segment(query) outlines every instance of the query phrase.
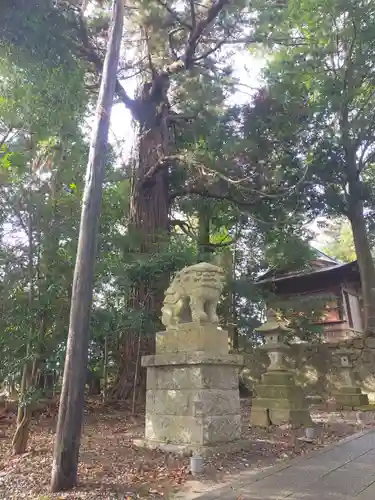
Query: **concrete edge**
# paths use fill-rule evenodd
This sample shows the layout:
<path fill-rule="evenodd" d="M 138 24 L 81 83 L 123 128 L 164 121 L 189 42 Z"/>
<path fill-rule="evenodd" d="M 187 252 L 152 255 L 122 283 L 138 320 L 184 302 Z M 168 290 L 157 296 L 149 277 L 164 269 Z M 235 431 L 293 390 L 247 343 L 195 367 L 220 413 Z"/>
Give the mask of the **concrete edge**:
<path fill-rule="evenodd" d="M 185 494 L 181 491 L 170 497 L 173 500 L 193 500 L 198 497 L 209 492 L 218 490 L 229 487 L 231 483 L 240 480 L 245 477 L 249 480 L 249 484 L 255 483 L 276 473 L 296 465 L 305 460 L 309 460 L 317 456 L 322 455 L 341 445 L 351 442 L 375 431 L 375 427 L 367 430 L 355 433 L 340 440 L 327 445 L 319 449 L 312 450 L 301 456 L 290 459 L 285 459 L 274 465 L 269 466 L 263 469 L 251 470 L 246 470 L 232 476 L 228 481 L 207 486 L 206 484 L 196 481 L 197 487 L 202 486 L 202 490 L 189 494 L 187 491 Z"/>

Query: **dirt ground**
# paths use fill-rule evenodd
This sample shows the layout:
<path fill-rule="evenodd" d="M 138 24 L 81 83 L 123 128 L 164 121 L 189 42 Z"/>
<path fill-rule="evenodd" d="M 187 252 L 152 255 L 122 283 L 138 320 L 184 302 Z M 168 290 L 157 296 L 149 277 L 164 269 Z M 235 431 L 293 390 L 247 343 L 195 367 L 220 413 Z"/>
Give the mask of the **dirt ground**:
<path fill-rule="evenodd" d="M 43 414 L 32 425 L 28 453 L 16 457 L 10 456 L 11 440 L 14 430 L 14 422 L 0 421 L 0 498 L 5 500 L 94 499 L 149 499 L 172 498 L 174 493 L 182 488 L 188 489 L 191 478 L 188 465 L 190 459 L 167 455 L 161 452 L 144 450 L 133 446 L 132 440 L 143 435 L 143 413 L 133 417 L 127 408 L 120 405 L 104 406 L 92 404 L 87 407 L 80 457 L 79 484 L 73 491 L 52 495 L 48 493 L 51 470 L 51 463 L 55 417 Z M 291 430 L 289 426 L 265 429 L 253 429 L 248 425 L 251 406 L 249 400 L 242 400 L 243 438 L 250 440 L 250 447 L 244 452 L 211 457 L 205 461 L 205 472 L 198 480 L 207 485 L 226 482 L 239 473 L 247 469 L 259 469 L 272 465 L 277 461 L 293 457 L 323 446 L 366 428 L 375 427 L 375 412 L 332 412 L 316 408 L 312 410 L 312 417 L 317 426 L 317 436 L 313 444 L 299 441 L 303 431 Z"/>

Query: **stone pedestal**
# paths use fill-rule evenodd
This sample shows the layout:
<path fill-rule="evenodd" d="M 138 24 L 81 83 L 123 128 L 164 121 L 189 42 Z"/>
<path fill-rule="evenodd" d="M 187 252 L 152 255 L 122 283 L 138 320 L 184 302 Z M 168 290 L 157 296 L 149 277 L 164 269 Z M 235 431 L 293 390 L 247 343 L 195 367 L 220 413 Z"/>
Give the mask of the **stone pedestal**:
<path fill-rule="evenodd" d="M 257 397 L 252 401 L 251 420 L 251 425 L 266 427 L 270 425 L 281 425 L 287 423 L 295 427 L 311 425 L 311 419 L 306 401 L 302 389 L 295 384 L 294 379 L 294 374 L 288 370 L 279 371 L 269 371 L 264 374 L 261 383 L 256 387 Z"/>
<path fill-rule="evenodd" d="M 337 387 L 332 395 L 335 399 L 338 408 L 347 409 L 353 409 L 359 407 L 369 405 L 368 395 L 362 393 L 360 388 L 355 381 L 353 369 L 354 370 L 353 364 L 351 360 L 351 351 L 346 349 L 338 349 L 334 355 L 338 364 L 339 376 L 337 382 Z"/>
<path fill-rule="evenodd" d="M 285 336 L 292 331 L 277 321 L 273 311 L 269 311 L 268 319 L 266 323 L 257 329 L 265 337 L 265 344 L 263 348 L 267 351 L 270 359 L 270 364 L 267 371 L 263 376 L 261 381 L 256 387 L 257 397 L 252 401 L 251 420 L 251 425 L 266 427 L 272 425 L 290 424 L 295 427 L 304 426 L 308 426 L 312 423 L 307 404 L 302 389 L 296 385 L 293 372 L 287 369 L 285 361 L 285 355 L 289 348 L 285 342 Z"/>
<path fill-rule="evenodd" d="M 194 323 L 187 323 L 172 327 L 168 327 L 166 331 L 156 335 L 156 355 L 142 357 L 142 365 L 147 368 L 147 381 L 145 439 L 137 443 L 152 448 L 160 448 L 167 451 L 186 454 L 197 453 L 202 455 L 239 448 L 244 444 L 240 442 L 241 432 L 238 371 L 243 364 L 242 356 L 228 354 L 228 334 L 211 324 L 201 325 Z"/>

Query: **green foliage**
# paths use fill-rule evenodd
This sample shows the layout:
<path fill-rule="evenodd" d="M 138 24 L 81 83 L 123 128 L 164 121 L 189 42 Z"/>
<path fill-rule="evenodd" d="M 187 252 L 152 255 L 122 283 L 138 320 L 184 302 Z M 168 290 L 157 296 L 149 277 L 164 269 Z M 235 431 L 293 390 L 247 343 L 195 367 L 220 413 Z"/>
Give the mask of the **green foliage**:
<path fill-rule="evenodd" d="M 305 175 L 301 187 L 308 196 L 311 207 L 338 216 L 346 215 L 349 207 L 348 188 L 353 162 L 360 173 L 362 184 L 360 196 L 365 204 L 370 219 L 373 207 L 372 196 L 373 184 L 368 181 L 366 169 L 371 169 L 374 158 L 372 148 L 373 136 L 375 68 L 373 64 L 375 47 L 373 43 L 375 28 L 372 7 L 366 2 L 331 0 L 317 1 L 291 2 L 283 9 L 274 9 L 275 21 L 268 27 L 270 39 L 283 39 L 286 44 L 275 51 L 265 72 L 267 84 L 263 99 L 274 112 L 267 120 L 268 126 L 275 138 L 275 145 L 291 155 L 296 165 Z M 260 19 L 269 22 L 270 13 L 264 12 Z"/>
<path fill-rule="evenodd" d="M 352 230 L 348 221 L 338 220 L 336 221 L 332 221 L 324 232 L 326 238 L 326 242 L 323 248 L 323 250 L 326 254 L 343 262 L 351 262 L 356 260 L 356 254 L 354 244 Z"/>
<path fill-rule="evenodd" d="M 83 83 L 83 70 L 79 66 L 69 69 L 63 64 L 51 69 L 43 62 L 33 62 L 24 67 L 19 64 L 17 49 L 5 46 L 0 61 L 0 74 L 8 76 L 0 80 L 0 115 L 3 128 L 7 127 L 11 129 L 22 129 L 36 136 L 36 141 L 45 140 L 50 143 L 55 133 L 59 140 L 61 131 L 71 139 L 77 128 L 77 120 L 81 120 L 87 105 L 87 97 Z M 54 147 L 57 149 L 59 141 L 55 139 Z"/>
<path fill-rule="evenodd" d="M 324 328 L 321 322 L 324 317 L 327 304 L 336 298 L 328 293 L 323 293 L 318 295 L 302 295 L 287 299 L 277 298 L 276 297 L 270 298 L 270 305 L 278 312 L 280 319 L 286 321 L 287 324 L 293 331 L 291 335 L 295 336 L 304 341 L 319 341 L 323 339 Z"/>
<path fill-rule="evenodd" d="M 2 0 L 0 7 L 0 16 L 2 20 L 0 27 L 0 46 L 15 57 L 19 66 L 27 70 L 30 64 L 43 65 L 50 69 L 58 69 L 64 66 L 67 71 L 75 71 L 77 67 L 78 48 L 77 43 L 79 36 L 79 20 L 77 12 L 69 2 L 46 0 Z"/>
<path fill-rule="evenodd" d="M 98 248 L 90 347 L 90 368 L 96 376 L 102 368 L 104 339 L 108 341 L 110 373 L 114 373 L 121 353 L 120 344 L 127 331 L 151 335 L 161 326 L 155 308 L 144 307 L 150 297 L 133 296 L 135 288 L 162 291 L 175 271 L 198 260 L 199 217 L 203 212 L 208 218 L 208 243 L 213 255 L 222 255 L 228 250 L 233 253 L 232 279 L 221 306 L 223 318 L 228 324 L 233 318 L 241 336 L 251 338 L 255 327 L 262 321 L 264 298 L 253 284 L 260 272 L 273 267 L 282 269 L 303 268 L 310 255 L 307 243 L 309 238 L 303 228 L 306 210 L 321 210 L 321 202 L 314 184 L 302 184 L 308 178 L 298 154 L 304 141 L 305 116 L 299 116 L 301 81 L 276 82 L 287 55 L 293 68 L 298 54 L 291 49 L 280 52 L 269 72 L 270 83 L 275 83 L 275 98 L 260 93 L 248 106 L 227 106 L 226 99 L 233 91 L 236 83 L 228 66 L 231 49 L 204 56 L 222 36 L 241 37 L 254 20 L 244 1 L 230 3 L 211 25 L 211 32 L 201 37 L 196 56 L 203 59 L 188 72 L 171 75 L 169 95 L 176 153 L 181 161 L 168 170 L 171 218 L 181 223 L 173 225 L 167 238 L 145 255 L 133 251 L 146 235 L 129 232 L 129 209 L 132 186 L 128 173 L 115 167 L 116 157 L 112 150 L 108 156 Z M 0 228 L 1 318 L 0 347 L 4 356 L 0 378 L 19 375 L 25 359 L 40 359 L 45 371 L 62 368 L 68 323 L 73 267 L 75 258 L 87 144 L 82 130 L 91 99 L 84 84 L 98 78 L 90 73 L 93 53 L 100 58 L 106 41 L 107 20 L 106 3 L 102 2 L 86 25 L 75 8 L 62 1 L 7 0 L 1 4 L 0 48 L 0 182 Z M 186 27 L 176 31 L 179 24 L 159 2 L 138 1 L 127 10 L 125 42 L 132 60 L 124 60 L 121 77 L 139 73 L 144 80 L 173 60 L 171 48 L 182 57 L 186 48 Z M 192 22 L 189 2 L 170 2 L 185 22 Z M 174 119 L 174 113 L 198 115 L 194 120 Z M 291 104 L 286 113 L 279 97 L 290 96 Z M 290 144 L 290 136 L 297 128 L 298 145 Z M 149 57 L 144 57 L 145 47 L 140 40 L 148 39 Z M 306 155 L 311 163 L 317 161 L 310 153 L 310 136 Z M 197 13 L 204 14 L 206 8 L 196 1 Z M 14 240 L 7 233 L 7 227 L 16 233 Z M 277 14 L 283 27 L 283 9 Z M 307 197 L 299 196 L 302 185 Z M 27 237 L 31 227 L 31 249 Z M 31 250 L 32 273 L 28 267 Z M 28 358 L 25 347 L 28 343 L 30 347 Z"/>

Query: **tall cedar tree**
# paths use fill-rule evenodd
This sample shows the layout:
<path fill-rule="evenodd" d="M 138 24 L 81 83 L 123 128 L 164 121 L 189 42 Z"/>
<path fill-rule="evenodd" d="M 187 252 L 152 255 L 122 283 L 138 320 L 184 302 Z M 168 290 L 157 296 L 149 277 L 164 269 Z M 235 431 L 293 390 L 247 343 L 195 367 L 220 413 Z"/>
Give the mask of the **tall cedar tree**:
<path fill-rule="evenodd" d="M 183 87 L 185 78 L 198 73 L 214 76 L 219 69 L 215 55 L 224 44 L 242 41 L 244 21 L 250 23 L 245 1 L 217 0 L 213 2 L 197 2 L 189 0 L 181 2 L 156 0 L 146 3 L 140 1 L 129 7 L 129 31 L 133 33 L 127 43 L 132 46 L 137 60 L 132 67 L 141 75 L 142 83 L 137 98 L 131 99 L 118 81 L 116 87 L 117 95 L 130 111 L 137 128 L 130 212 L 129 231 L 137 242 L 135 250 L 146 258 L 167 241 L 169 230 L 169 216 L 173 199 L 170 195 L 169 184 L 169 174 L 178 164 L 174 149 L 173 124 L 184 118 L 171 108 L 170 93 L 178 94 L 179 88 Z M 123 337 L 123 362 L 115 392 L 116 397 L 128 397 L 134 382 L 134 371 L 138 358 L 138 332 L 127 331 Z M 133 289 L 130 305 L 132 308 L 151 311 L 159 315 L 167 282 L 156 283 L 151 280 Z M 92 48 L 87 30 L 83 40 L 88 59 L 95 63 L 99 72 L 101 65 L 100 58 Z M 143 335 L 141 339 L 141 355 L 154 353 L 154 335 Z"/>
<path fill-rule="evenodd" d="M 131 99 L 118 80 L 116 84 L 117 95 L 132 113 L 137 130 L 132 186 L 129 233 L 132 237 L 134 254 L 148 261 L 151 254 L 159 254 L 165 242 L 169 241 L 170 213 L 172 205 L 188 197 L 196 204 L 197 197 L 210 198 L 220 201 L 236 199 L 237 206 L 248 211 L 255 211 L 260 218 L 268 217 L 269 208 L 273 213 L 272 220 L 277 221 L 284 212 L 284 201 L 295 194 L 273 175 L 275 168 L 280 169 L 280 158 L 272 159 L 267 166 L 262 161 L 263 149 L 255 148 L 252 140 L 245 146 L 236 144 L 231 152 L 231 147 L 245 131 L 240 123 L 243 117 L 235 110 L 224 113 L 212 113 L 213 102 L 217 108 L 223 107 L 226 90 L 220 83 L 228 79 L 228 51 L 250 41 L 254 17 L 246 0 L 232 2 L 223 0 L 196 2 L 192 0 L 178 1 L 151 0 L 146 2 L 140 0 L 126 8 L 127 35 L 124 40 L 128 58 L 122 61 L 119 78 L 138 75 L 142 82 L 136 97 Z M 48 18 L 60 15 L 72 33 L 64 46 L 90 63 L 90 67 L 100 74 L 102 70 L 102 55 L 107 33 L 105 16 L 100 16 L 107 2 L 101 2 L 102 9 L 86 18 L 77 2 L 68 2 L 61 0 Z M 127 397 L 134 385 L 134 373 L 139 359 L 138 338 L 140 332 L 127 329 L 122 334 L 119 377 L 114 393 L 119 397 Z M 149 311 L 158 317 L 166 283 L 151 276 L 133 287 L 129 308 Z M 183 123 L 185 136 L 187 115 L 196 115 L 197 107 L 192 106 L 193 113 L 188 113 L 191 101 L 200 102 L 202 110 L 190 131 L 191 141 L 182 141 L 198 144 L 192 155 L 188 144 L 182 155 L 176 144 L 176 128 Z M 9 37 L 12 32 L 12 43 L 24 44 L 24 30 L 20 29 L 25 16 L 17 18 L 19 10 L 11 9 L 6 20 L 7 28 L 0 36 Z M 209 230 L 213 222 L 201 220 L 201 258 L 210 257 Z M 140 354 L 152 353 L 154 349 L 154 333 L 141 336 Z M 281 161 L 281 168 L 285 164 L 292 172 L 291 185 L 300 180 L 285 156 Z M 32 1 L 16 0 L 23 10 L 32 8 Z M 35 47 L 29 49 L 30 57 L 35 57 Z M 293 213 L 297 207 L 292 199 Z M 43 0 L 42 5 L 48 4 L 49 0 Z M 203 100 L 195 98 L 199 94 Z"/>

